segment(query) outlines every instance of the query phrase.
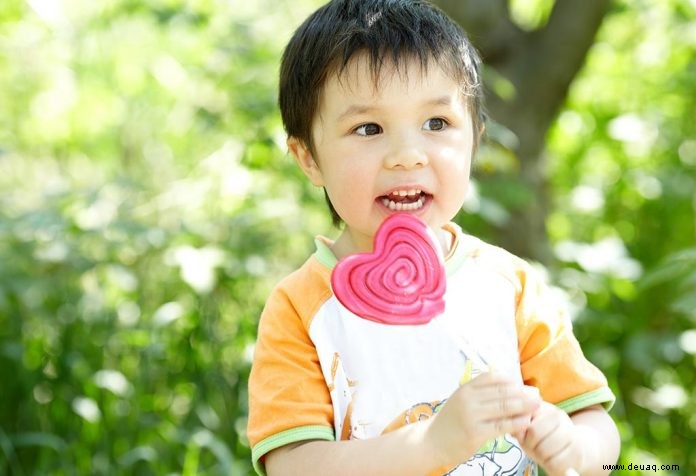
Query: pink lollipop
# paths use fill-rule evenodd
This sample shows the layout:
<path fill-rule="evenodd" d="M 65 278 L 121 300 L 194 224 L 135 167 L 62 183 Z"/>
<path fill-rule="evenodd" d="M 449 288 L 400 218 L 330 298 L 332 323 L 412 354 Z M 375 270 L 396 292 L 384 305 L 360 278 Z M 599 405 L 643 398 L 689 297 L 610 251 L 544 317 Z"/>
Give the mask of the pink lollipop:
<path fill-rule="evenodd" d="M 339 262 L 332 273 L 331 282 L 335 295 L 344 306 L 355 314 L 363 318 L 385 324 L 402 325 L 425 324 L 444 311 L 445 276 L 444 263 L 441 251 L 432 233 L 421 220 L 408 213 L 392 214 L 382 224 L 374 237 L 374 253 L 361 253 L 348 256 Z"/>

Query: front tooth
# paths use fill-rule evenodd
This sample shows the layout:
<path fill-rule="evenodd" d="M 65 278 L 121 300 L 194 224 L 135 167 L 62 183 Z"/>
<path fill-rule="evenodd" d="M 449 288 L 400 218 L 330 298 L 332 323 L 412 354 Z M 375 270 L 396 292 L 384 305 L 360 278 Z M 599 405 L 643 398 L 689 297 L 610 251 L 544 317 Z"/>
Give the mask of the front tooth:
<path fill-rule="evenodd" d="M 408 193 L 408 192 L 404 190 L 400 190 L 399 192 L 398 190 L 398 195 L 404 197 L 402 196 L 406 196 Z"/>
<path fill-rule="evenodd" d="M 412 189 L 408 191 L 408 195 L 411 196 L 417 195 L 416 194 L 416 190 L 414 189 Z"/>

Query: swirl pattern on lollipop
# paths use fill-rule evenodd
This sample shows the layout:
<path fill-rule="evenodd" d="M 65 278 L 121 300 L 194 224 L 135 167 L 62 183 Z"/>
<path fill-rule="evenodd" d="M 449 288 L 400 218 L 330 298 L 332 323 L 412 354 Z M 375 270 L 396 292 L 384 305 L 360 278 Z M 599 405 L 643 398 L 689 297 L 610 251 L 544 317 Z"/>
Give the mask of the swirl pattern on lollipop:
<path fill-rule="evenodd" d="M 375 235 L 373 252 L 350 255 L 339 262 L 332 273 L 331 284 L 337 299 L 349 310 L 360 317 L 384 324 L 401 325 L 425 324 L 444 311 L 444 296 L 446 285 L 446 278 L 442 253 L 427 225 L 412 215 L 402 213 L 390 215 L 382 224 Z"/>

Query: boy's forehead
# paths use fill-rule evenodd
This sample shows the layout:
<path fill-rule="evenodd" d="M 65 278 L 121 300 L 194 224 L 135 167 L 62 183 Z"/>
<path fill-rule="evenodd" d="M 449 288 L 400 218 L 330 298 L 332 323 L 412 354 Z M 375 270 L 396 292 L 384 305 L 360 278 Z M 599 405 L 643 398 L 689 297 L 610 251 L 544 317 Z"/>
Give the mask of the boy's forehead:
<path fill-rule="evenodd" d="M 431 60 L 425 65 L 416 59 L 405 59 L 397 63 L 387 58 L 376 66 L 366 54 L 360 54 L 350 60 L 343 68 L 337 67 L 327 76 L 320 99 L 320 106 L 328 100 L 349 97 L 361 98 L 367 100 L 372 100 L 380 98 L 384 92 L 394 86 L 407 91 L 413 88 L 419 88 L 434 83 L 451 85 L 452 87 L 459 88 L 456 80 L 446 73 L 435 60 Z"/>
<path fill-rule="evenodd" d="M 342 68 L 337 68 L 328 76 L 326 85 L 353 94 L 368 94 L 377 95 L 386 86 L 395 81 L 402 82 L 407 85 L 415 80 L 422 80 L 427 74 L 427 69 L 416 60 L 406 59 L 398 63 L 388 59 L 378 63 L 371 62 L 367 54 L 361 54 L 354 57 Z M 430 64 L 431 68 L 436 66 Z"/>

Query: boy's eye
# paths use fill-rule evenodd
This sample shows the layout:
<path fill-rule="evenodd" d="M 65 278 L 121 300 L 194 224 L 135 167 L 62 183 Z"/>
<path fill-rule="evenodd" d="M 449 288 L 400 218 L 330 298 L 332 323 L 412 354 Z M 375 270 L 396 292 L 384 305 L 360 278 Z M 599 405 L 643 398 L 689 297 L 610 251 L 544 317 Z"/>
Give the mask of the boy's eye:
<path fill-rule="evenodd" d="M 355 133 L 362 136 L 369 136 L 379 134 L 382 130 L 380 126 L 374 123 L 369 123 L 360 126 L 355 129 Z"/>
<path fill-rule="evenodd" d="M 447 124 L 445 120 L 441 118 L 430 118 L 424 123 L 423 128 L 427 130 L 431 130 L 435 131 L 444 129 Z"/>

